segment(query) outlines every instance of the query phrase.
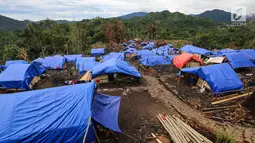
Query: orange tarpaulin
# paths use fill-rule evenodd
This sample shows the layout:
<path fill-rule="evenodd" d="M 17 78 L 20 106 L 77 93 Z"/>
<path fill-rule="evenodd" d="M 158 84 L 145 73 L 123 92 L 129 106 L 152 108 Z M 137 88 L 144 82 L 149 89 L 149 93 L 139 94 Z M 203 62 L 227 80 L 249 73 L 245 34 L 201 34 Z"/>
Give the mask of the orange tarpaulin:
<path fill-rule="evenodd" d="M 183 65 L 184 67 L 186 63 L 193 59 L 194 60 L 198 62 L 202 65 L 203 63 L 201 59 L 200 59 L 195 55 L 188 53 L 181 53 L 183 54 L 174 57 L 173 62 L 173 63 L 176 67 L 181 69 L 182 67 L 183 69 Z"/>

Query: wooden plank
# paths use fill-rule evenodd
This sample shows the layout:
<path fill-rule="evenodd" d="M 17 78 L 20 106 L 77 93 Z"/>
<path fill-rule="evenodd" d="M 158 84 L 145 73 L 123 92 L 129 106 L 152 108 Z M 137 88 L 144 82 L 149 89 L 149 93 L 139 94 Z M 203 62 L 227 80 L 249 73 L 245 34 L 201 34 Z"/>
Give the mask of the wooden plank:
<path fill-rule="evenodd" d="M 212 105 L 223 103 L 233 100 L 241 98 L 247 96 L 251 95 L 253 92 L 248 92 L 250 93 L 247 93 L 239 95 L 229 98 L 228 98 L 221 100 L 212 102 Z"/>

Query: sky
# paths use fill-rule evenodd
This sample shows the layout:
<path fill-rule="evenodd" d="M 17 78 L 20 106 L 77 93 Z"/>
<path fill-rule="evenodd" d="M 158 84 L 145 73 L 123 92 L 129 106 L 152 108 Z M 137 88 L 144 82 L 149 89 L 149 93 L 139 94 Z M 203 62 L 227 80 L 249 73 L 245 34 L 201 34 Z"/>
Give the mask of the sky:
<path fill-rule="evenodd" d="M 114 17 L 127 14 L 134 12 L 153 12 L 167 10 L 171 12 L 181 12 L 187 14 L 198 14 L 203 12 L 207 10 L 220 9 L 227 11 L 231 11 L 231 8 L 236 7 L 246 7 L 247 14 L 255 13 L 255 4 L 254 0 L 189 0 L 185 1 L 179 0 L 0 0 L 0 14 L 5 16 L 20 20 L 24 20 L 28 19 L 33 21 L 37 21 L 42 20 L 48 18 L 56 20 L 64 19 L 67 20 L 76 21 L 84 19 L 88 19 L 98 17 L 102 17 L 106 18 L 110 17 Z"/>

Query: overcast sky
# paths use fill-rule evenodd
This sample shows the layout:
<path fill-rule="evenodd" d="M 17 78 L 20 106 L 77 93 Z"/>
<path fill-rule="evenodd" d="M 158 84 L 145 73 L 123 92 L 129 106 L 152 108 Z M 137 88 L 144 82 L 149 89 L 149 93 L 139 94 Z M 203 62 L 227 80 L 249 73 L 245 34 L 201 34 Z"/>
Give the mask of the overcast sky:
<path fill-rule="evenodd" d="M 0 15 L 6 16 L 20 20 L 24 20 L 27 19 L 35 21 L 42 20 L 48 18 L 57 20 L 61 19 L 72 20 L 78 20 L 92 18 L 99 16 L 100 17 L 114 17 L 135 12 L 143 11 L 146 12 L 152 12 L 165 10 L 169 10 L 170 12 L 174 12 L 178 11 L 187 14 L 198 14 L 203 12 L 207 10 L 217 9 L 221 9 L 226 11 L 230 11 L 232 6 L 233 7 L 245 6 L 248 14 L 255 13 L 255 0 L 195 0 L 186 0 L 188 1 L 180 0 L 0 0 Z"/>

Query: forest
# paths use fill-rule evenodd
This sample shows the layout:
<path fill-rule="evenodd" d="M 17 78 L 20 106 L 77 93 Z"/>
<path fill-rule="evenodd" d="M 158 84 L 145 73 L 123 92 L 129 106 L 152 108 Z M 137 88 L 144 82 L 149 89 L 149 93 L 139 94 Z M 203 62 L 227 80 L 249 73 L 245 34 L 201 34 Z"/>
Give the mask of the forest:
<path fill-rule="evenodd" d="M 109 51 L 114 51 L 114 47 L 118 47 L 121 43 L 130 39 L 138 38 L 143 41 L 154 40 L 163 40 L 171 42 L 175 47 L 179 48 L 188 42 L 188 43 L 211 50 L 227 48 L 240 49 L 255 47 L 255 25 L 254 21 L 249 21 L 243 26 L 238 26 L 232 27 L 228 25 L 231 23 L 215 22 L 205 18 L 190 16 L 178 12 L 172 13 L 168 11 L 164 11 L 160 12 L 153 12 L 141 17 L 137 17 L 126 20 L 122 20 L 118 18 L 102 18 L 98 17 L 90 20 L 85 19 L 81 21 L 76 22 L 62 23 L 60 24 L 53 20 L 48 19 L 38 22 L 31 22 L 22 30 L 0 32 L 0 58 L 4 60 L 13 59 L 21 59 L 32 60 L 38 57 L 43 57 L 56 54 L 72 54 L 76 53 L 89 54 L 91 47 L 104 47 Z"/>

